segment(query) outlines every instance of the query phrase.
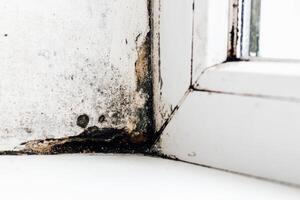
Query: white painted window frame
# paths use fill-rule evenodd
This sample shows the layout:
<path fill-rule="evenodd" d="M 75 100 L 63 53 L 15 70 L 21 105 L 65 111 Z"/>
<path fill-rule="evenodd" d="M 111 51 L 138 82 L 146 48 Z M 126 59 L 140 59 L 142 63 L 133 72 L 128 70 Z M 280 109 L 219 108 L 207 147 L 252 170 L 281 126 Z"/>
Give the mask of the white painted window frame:
<path fill-rule="evenodd" d="M 236 47 L 242 42 L 235 38 L 231 38 L 230 32 L 235 15 L 234 9 L 231 5 L 239 0 L 194 0 L 194 21 L 192 69 L 192 89 L 170 121 L 164 130 L 158 146 L 161 153 L 185 161 L 254 176 L 265 178 L 300 186 L 300 147 L 299 143 L 300 139 L 299 123 L 300 119 L 300 89 L 296 86 L 300 84 L 300 62 L 284 60 L 264 60 L 260 59 L 240 60 L 228 59 L 228 55 L 232 53 L 236 56 L 246 55 L 241 51 L 239 55 Z M 234 50 L 227 47 L 234 46 Z"/>
<path fill-rule="evenodd" d="M 207 150 L 207 154 L 216 157 L 198 162 L 215 167 L 272 179 L 294 184 L 299 185 L 300 181 L 298 171 L 299 163 L 290 158 L 298 159 L 300 150 L 296 141 L 300 141 L 297 119 L 300 115 L 298 111 L 300 106 L 300 62 L 296 60 L 291 60 L 255 58 L 249 56 L 250 14 L 250 9 L 251 1 L 244 1 L 244 9 L 241 5 L 241 0 L 229 0 L 228 18 L 229 32 L 232 26 L 239 29 L 236 33 L 235 41 L 230 41 L 230 32 L 227 38 L 220 36 L 215 40 L 219 41 L 218 48 L 210 49 L 206 50 L 208 54 L 214 55 L 213 59 L 219 61 L 204 66 L 194 83 L 193 88 L 198 91 L 206 92 L 216 94 L 220 97 L 220 103 L 223 95 L 227 96 L 229 100 L 236 102 L 236 107 L 231 111 L 239 113 L 239 109 L 243 110 L 241 113 L 250 115 L 249 121 L 237 118 L 243 115 L 238 115 L 231 117 L 229 111 L 227 113 L 230 120 L 241 124 L 239 129 L 244 130 L 243 137 L 250 142 L 240 141 L 239 133 L 228 120 L 227 122 L 228 126 L 222 126 L 226 136 L 225 140 L 218 140 L 218 136 L 206 136 L 216 140 L 215 145 L 223 146 L 225 151 L 235 146 L 237 147 L 236 151 L 240 151 L 245 153 L 238 153 L 237 158 L 244 156 L 246 160 L 253 161 L 250 165 L 255 167 L 246 167 L 238 161 L 233 161 L 231 157 L 225 157 L 236 153 L 230 150 L 226 153 L 219 155 L 202 141 L 198 143 L 204 148 L 203 153 Z M 224 55 L 224 49 L 219 46 L 226 43 L 226 41 L 228 45 L 233 45 L 236 60 L 228 57 L 227 60 L 217 55 Z M 274 150 L 271 152 L 278 152 L 278 158 L 272 158 L 266 162 L 263 161 L 263 149 L 269 150 L 273 146 Z M 212 29 L 207 34 L 224 33 L 226 29 L 220 30 L 221 25 L 215 24 L 209 27 Z M 235 9 L 232 5 L 239 2 L 237 9 L 243 9 L 243 26 L 240 26 L 242 16 L 240 11 L 234 15 Z M 252 114 L 251 109 L 254 110 L 253 105 L 262 106 L 264 101 L 269 101 L 265 106 Z M 244 104 L 243 97 L 248 98 L 255 98 L 258 100 L 249 100 L 256 103 Z M 269 132 L 263 135 L 251 126 L 258 126 L 263 130 Z M 279 164 L 275 167 L 270 164 L 285 160 L 286 164 Z M 271 117 L 270 112 L 277 114 L 282 113 L 282 117 Z M 217 113 L 223 107 L 216 107 L 210 113 Z M 215 15 L 216 19 L 226 18 L 225 11 L 222 16 Z M 282 134 L 284 129 L 287 131 L 286 136 L 282 135 L 271 135 L 274 134 Z M 240 146 L 237 142 L 245 143 L 246 148 Z M 219 162 L 217 161 L 226 158 L 230 161 Z M 217 127 L 215 132 L 219 134 L 222 132 Z M 199 99 L 203 98 L 204 103 L 208 98 L 201 97 Z M 267 122 L 272 121 L 273 126 Z M 222 123 L 226 119 L 217 122 Z M 251 117 L 259 119 L 257 121 Z M 274 141 L 270 137 L 276 138 Z M 235 21 L 237 15 L 238 21 Z M 253 156 L 259 159 L 253 159 Z M 223 10 L 227 10 L 224 6 Z M 216 163 L 213 159 L 217 159 Z M 229 57 L 230 52 L 227 52 Z M 267 124 L 261 123 L 263 121 Z"/>
<path fill-rule="evenodd" d="M 205 63 L 204 67 L 200 71 L 200 73 L 196 74 L 197 79 L 194 82 L 194 88 L 198 90 L 211 91 L 234 94 L 241 95 L 248 95 L 260 97 L 268 97 L 278 99 L 283 99 L 293 101 L 300 102 L 300 89 L 296 86 L 300 84 L 300 61 L 295 60 L 269 59 L 249 57 L 248 45 L 249 33 L 250 20 L 245 20 L 243 28 L 238 33 L 235 49 L 237 61 L 225 61 L 224 56 L 224 46 L 221 48 L 207 48 L 206 53 L 213 55 L 212 60 L 219 60 L 219 62 L 214 62 L 209 64 Z M 216 45 L 224 44 L 230 40 L 230 34 L 228 38 L 220 36 L 229 30 L 222 26 L 223 25 L 213 24 L 207 35 L 207 37 L 216 33 L 222 33 L 218 35 L 219 38 L 214 37 L 214 40 L 222 41 Z M 251 9 L 246 9 L 244 14 L 245 18 L 250 18 L 250 10 Z M 218 16 L 215 20 L 226 18 L 225 12 L 223 12 L 223 16 Z M 227 15 L 232 17 L 232 11 L 229 7 Z M 243 0 L 230 0 L 231 4 Z M 241 23 L 241 14 L 238 13 L 239 23 Z M 246 3 L 251 5 L 251 0 L 246 1 Z M 250 6 L 246 4 L 246 8 L 250 8 Z M 229 26 L 233 22 L 228 21 Z M 220 31 L 220 26 L 224 29 Z M 239 4 L 239 9 L 241 9 L 241 5 Z M 241 33 L 243 33 L 243 37 L 241 37 Z M 247 47 L 240 48 L 245 45 Z M 197 54 L 193 56 L 197 58 Z M 218 6 L 223 6 L 219 4 Z"/>

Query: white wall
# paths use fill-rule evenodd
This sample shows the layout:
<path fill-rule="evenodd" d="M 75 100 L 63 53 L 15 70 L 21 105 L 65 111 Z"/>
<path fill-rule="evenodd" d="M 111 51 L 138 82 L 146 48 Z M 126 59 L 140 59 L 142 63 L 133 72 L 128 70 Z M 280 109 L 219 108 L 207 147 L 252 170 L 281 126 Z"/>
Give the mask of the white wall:
<path fill-rule="evenodd" d="M 21 143 L 29 140 L 42 139 L 52 137 L 56 138 L 78 134 L 84 130 L 76 125 L 76 121 L 79 115 L 86 114 L 91 118 L 88 126 L 127 128 L 130 132 L 140 120 L 137 115 L 138 110 L 144 107 L 147 97 L 144 91 L 137 91 L 135 64 L 138 58 L 138 52 L 144 41 L 149 30 L 147 0 L 7 0 L 0 0 L 0 7 L 0 123 L 0 150 L 13 150 Z M 103 114 L 107 120 L 103 123 L 98 123 L 98 119 Z"/>

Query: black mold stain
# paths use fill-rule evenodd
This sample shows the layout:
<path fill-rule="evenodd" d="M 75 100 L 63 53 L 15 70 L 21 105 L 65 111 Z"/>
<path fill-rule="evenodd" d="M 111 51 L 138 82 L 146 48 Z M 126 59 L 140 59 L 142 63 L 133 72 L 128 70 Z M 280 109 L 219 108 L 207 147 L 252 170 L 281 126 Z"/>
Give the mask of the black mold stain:
<path fill-rule="evenodd" d="M 237 52 L 238 34 L 239 30 L 238 21 L 239 5 L 239 1 L 235 0 L 233 0 L 230 8 L 230 13 L 231 11 L 233 16 L 232 16 L 229 33 L 229 43 L 227 55 L 227 61 L 236 61 L 238 60 L 237 56 Z"/>
<path fill-rule="evenodd" d="M 145 153 L 150 152 L 151 147 L 155 141 L 154 122 L 153 97 L 153 89 L 152 62 L 151 58 L 152 52 L 152 39 L 153 35 L 152 28 L 152 1 L 148 0 L 148 13 L 150 30 L 147 34 L 141 46 L 137 46 L 138 59 L 135 64 L 137 88 L 136 87 L 136 92 L 145 94 L 146 98 L 146 105 L 136 111 L 136 115 L 140 120 L 136 124 L 136 129 L 129 132 L 127 129 L 105 128 L 100 128 L 96 126 L 87 128 L 90 120 L 88 115 L 84 114 L 80 115 L 77 119 L 77 125 L 85 130 L 77 136 L 73 136 L 62 138 L 51 138 L 43 140 L 36 140 L 23 143 L 24 150 L 15 152 L 13 151 L 0 152 L 0 154 L 10 155 L 15 154 L 49 154 L 72 153 Z M 122 111 L 116 110 L 114 115 L 112 117 L 118 119 L 122 118 L 123 114 Z M 106 120 L 101 115 L 98 120 L 101 121 Z M 137 41 L 141 35 L 140 33 L 136 38 Z"/>
<path fill-rule="evenodd" d="M 8 37 L 8 34 L 4 34 L 4 37 Z"/>
<path fill-rule="evenodd" d="M 147 4 L 148 12 L 148 21 L 149 31 L 146 36 L 141 46 L 137 47 L 138 58 L 135 63 L 136 81 L 137 85 L 136 92 L 141 92 L 147 95 L 146 102 L 143 108 L 137 110 L 137 115 L 140 120 L 136 126 L 136 132 L 140 132 L 140 139 L 145 141 L 145 137 L 144 139 L 141 138 L 147 135 L 147 143 L 149 148 L 153 141 L 152 137 L 155 137 L 154 126 L 154 102 L 153 98 L 154 94 L 153 87 L 153 75 L 152 62 L 151 55 L 152 57 L 153 33 L 153 18 L 152 1 L 148 0 L 148 6 Z M 137 45 L 138 40 L 141 36 L 141 34 L 138 34 L 135 41 Z"/>
<path fill-rule="evenodd" d="M 144 145 L 139 136 L 130 135 L 123 129 L 101 128 L 94 126 L 88 128 L 77 136 L 65 137 L 67 138 L 39 140 L 32 141 L 21 144 L 25 146 L 25 149 L 21 152 L 2 152 L 2 154 L 16 154 L 20 153 L 33 154 L 50 154 L 73 153 L 133 153 L 142 153 L 147 151 L 146 146 L 148 145 Z"/>
<path fill-rule="evenodd" d="M 106 116 L 102 115 L 98 118 L 98 121 L 99 123 L 103 123 L 105 121 L 105 117 Z"/>
<path fill-rule="evenodd" d="M 77 119 L 77 123 L 76 121 L 77 126 L 81 127 L 82 128 L 86 128 L 89 122 L 89 118 L 86 114 L 82 114 L 84 115 L 80 115 Z"/>

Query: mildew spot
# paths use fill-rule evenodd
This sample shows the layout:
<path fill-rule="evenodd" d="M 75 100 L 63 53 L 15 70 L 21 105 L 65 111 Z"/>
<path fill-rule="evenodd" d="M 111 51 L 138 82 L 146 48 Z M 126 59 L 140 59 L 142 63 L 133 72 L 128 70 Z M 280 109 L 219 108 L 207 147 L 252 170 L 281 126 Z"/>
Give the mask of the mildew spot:
<path fill-rule="evenodd" d="M 20 145 L 26 146 L 22 152 L 28 154 L 49 154 L 72 153 L 130 153 L 147 152 L 146 146 L 148 145 L 144 145 L 145 140 L 141 139 L 142 137 L 139 135 L 135 136 L 130 134 L 124 129 L 100 128 L 96 126 L 88 128 L 83 132 L 77 136 L 65 137 L 67 138 L 53 139 L 38 140 L 27 142 Z"/>
<path fill-rule="evenodd" d="M 105 120 L 105 116 L 103 115 L 101 115 L 98 120 L 99 123 L 103 123 Z"/>
<path fill-rule="evenodd" d="M 23 129 L 27 132 L 25 133 L 29 133 L 29 134 L 33 132 L 34 131 L 30 128 L 25 128 Z"/>
<path fill-rule="evenodd" d="M 80 115 L 77 119 L 77 123 L 76 121 L 77 126 L 81 127 L 82 128 L 86 128 L 89 122 L 89 118 L 88 115 L 84 114 L 82 115 Z"/>

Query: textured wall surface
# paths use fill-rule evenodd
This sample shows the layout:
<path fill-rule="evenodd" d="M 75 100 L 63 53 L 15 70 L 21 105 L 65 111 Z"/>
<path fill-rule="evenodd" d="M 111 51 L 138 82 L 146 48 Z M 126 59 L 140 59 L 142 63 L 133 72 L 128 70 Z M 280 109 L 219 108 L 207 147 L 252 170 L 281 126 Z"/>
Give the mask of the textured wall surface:
<path fill-rule="evenodd" d="M 101 128 L 125 128 L 128 133 L 135 132 L 146 127 L 140 125 L 141 113 L 144 109 L 149 98 L 144 88 L 147 67 L 148 63 L 144 60 L 147 56 L 147 36 L 149 32 L 149 17 L 147 0 L 15 0 L 0 0 L 0 7 L 0 138 L 0 150 L 13 150 L 22 148 L 20 144 L 27 141 L 50 138 L 59 138 L 77 135 L 83 131 L 83 127 L 97 126 Z"/>

